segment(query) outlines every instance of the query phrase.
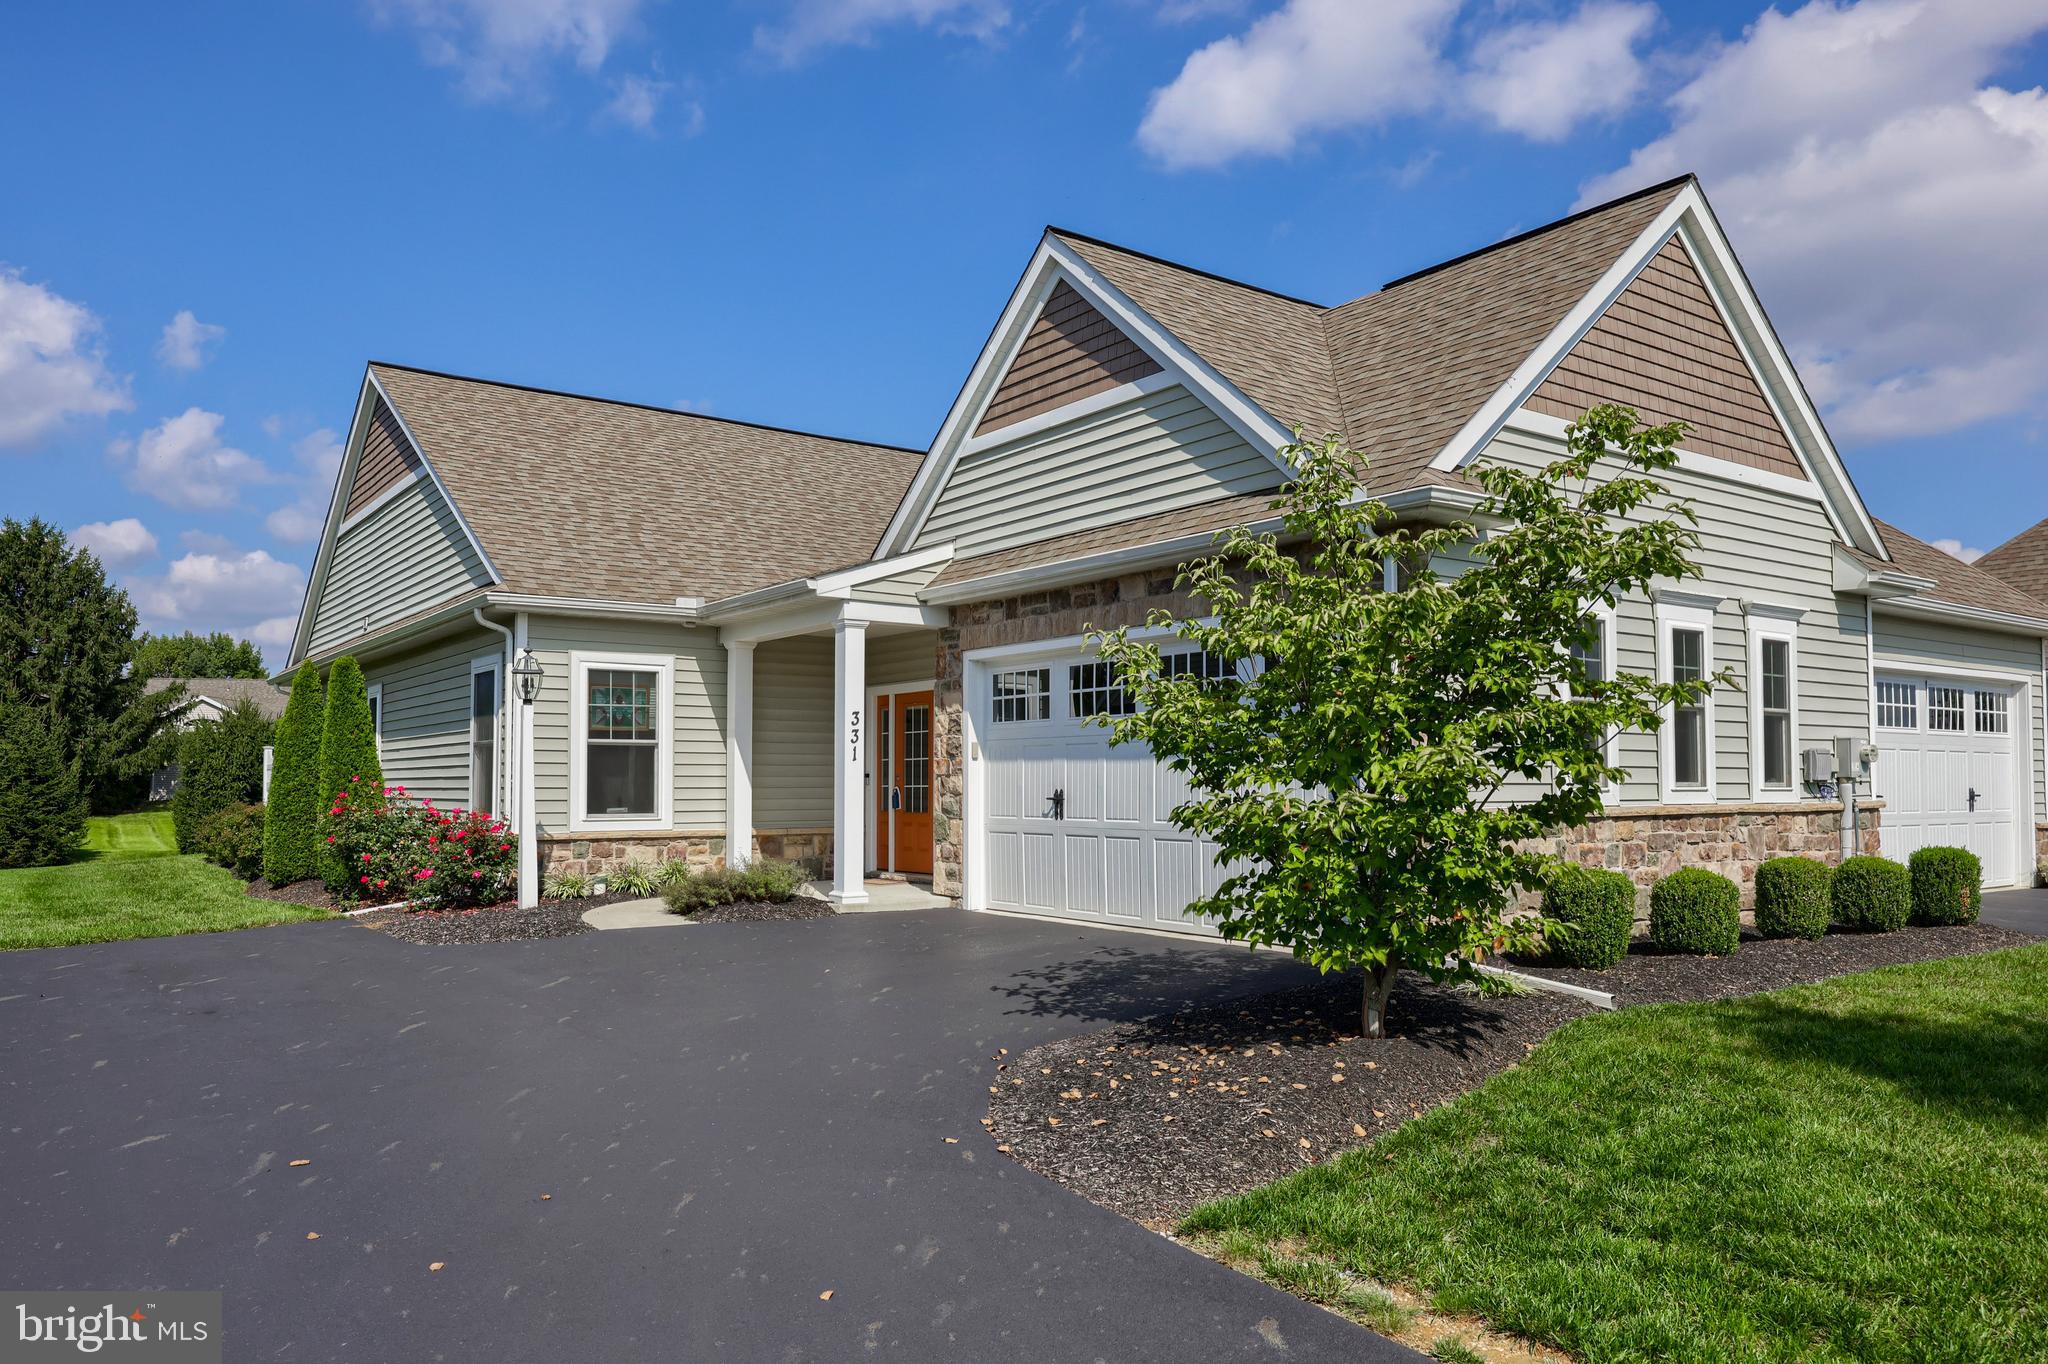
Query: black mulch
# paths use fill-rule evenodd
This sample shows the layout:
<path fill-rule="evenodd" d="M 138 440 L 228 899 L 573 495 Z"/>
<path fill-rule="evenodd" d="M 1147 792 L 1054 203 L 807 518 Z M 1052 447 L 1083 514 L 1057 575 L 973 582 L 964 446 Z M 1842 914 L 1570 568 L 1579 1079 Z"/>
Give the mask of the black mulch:
<path fill-rule="evenodd" d="M 557 938 L 595 931 L 580 918 L 589 901 L 553 901 L 528 909 L 507 905 L 465 910 L 425 911 L 382 909 L 358 916 L 353 922 L 411 943 L 425 945 L 455 945 Z"/>
<path fill-rule="evenodd" d="M 756 901 L 742 901 L 700 910 L 686 916 L 692 923 L 730 923 L 810 920 L 834 917 L 837 912 L 829 902 L 808 896 L 795 896 L 788 900 L 776 902 Z"/>
<path fill-rule="evenodd" d="M 331 909 L 341 908 L 318 879 L 307 879 L 275 887 L 267 879 L 259 878 L 247 884 L 246 893 L 252 897 L 281 902 Z"/>
<path fill-rule="evenodd" d="M 1405 974 L 1398 981 L 1389 1016 L 1390 1038 L 1372 1043 L 1359 1037 L 1360 984 L 1357 976 L 1334 976 L 1297 989 L 1055 1042 L 1003 1060 L 991 1102 L 991 1135 L 1014 1159 L 1129 1217 L 1155 1224 L 1175 1218 L 1203 1201 L 1266 1183 L 1384 1133 L 1521 1060 L 1540 1039 L 1588 1007 L 1553 993 L 1484 997 Z"/>
<path fill-rule="evenodd" d="M 1910 927 L 1891 933 L 1832 932 L 1819 941 L 1765 939 L 1746 933 L 1735 956 L 1719 958 L 1663 954 L 1639 940 L 1624 960 L 1609 970 L 1595 971 L 1512 960 L 1507 964 L 1516 971 L 1611 993 L 1618 1005 L 1711 1001 L 1809 983 L 1881 967 L 1967 955 L 2023 945 L 2039 939 L 1983 923 L 1950 927 Z"/>

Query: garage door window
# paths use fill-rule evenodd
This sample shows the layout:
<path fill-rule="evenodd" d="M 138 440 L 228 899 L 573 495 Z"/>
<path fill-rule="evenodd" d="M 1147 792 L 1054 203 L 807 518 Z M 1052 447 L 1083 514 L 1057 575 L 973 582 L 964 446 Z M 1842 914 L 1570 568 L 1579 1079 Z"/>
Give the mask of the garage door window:
<path fill-rule="evenodd" d="M 1909 682 L 1883 680 L 1878 683 L 1878 725 L 1882 728 L 1914 730 L 1918 729 L 1917 696 L 1915 685 Z"/>
<path fill-rule="evenodd" d="M 1965 693 L 1961 687 L 1929 686 L 1928 693 L 1929 728 L 1937 732 L 1963 732 L 1967 729 L 1964 703 Z"/>
<path fill-rule="evenodd" d="M 1168 678 L 1193 677 L 1208 686 L 1219 685 L 1236 680 L 1236 672 L 1221 655 L 1208 652 L 1170 654 L 1162 658 L 1162 675 Z"/>
<path fill-rule="evenodd" d="M 1113 666 L 1109 662 L 1098 661 L 1069 666 L 1070 715 L 1075 718 L 1086 718 L 1101 715 L 1127 715 L 1134 711 L 1134 702 L 1116 676 Z"/>
<path fill-rule="evenodd" d="M 1977 733 L 2004 734 L 2009 730 L 2008 696 L 2002 692 L 1980 690 L 1975 693 L 1975 725 Z"/>
<path fill-rule="evenodd" d="M 1037 668 L 999 672 L 992 674 L 992 720 L 998 723 L 1047 720 L 1050 715 L 1050 669 Z"/>

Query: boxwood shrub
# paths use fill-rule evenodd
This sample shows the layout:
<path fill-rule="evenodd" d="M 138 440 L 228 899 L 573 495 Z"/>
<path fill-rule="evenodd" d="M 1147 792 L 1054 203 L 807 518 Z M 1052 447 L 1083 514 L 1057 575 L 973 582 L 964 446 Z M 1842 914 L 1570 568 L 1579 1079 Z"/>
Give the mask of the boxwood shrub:
<path fill-rule="evenodd" d="M 1758 867 L 1755 883 L 1755 910 L 1757 930 L 1766 938 L 1798 938 L 1817 940 L 1824 936 L 1831 919 L 1830 890 L 1833 872 L 1826 863 L 1802 857 L 1786 856 L 1769 859 Z"/>
<path fill-rule="evenodd" d="M 1666 951 L 1719 956 L 1733 955 L 1739 944 L 1740 891 L 1731 879 L 1701 867 L 1684 868 L 1658 882 L 1652 889 L 1649 934 L 1652 944 Z"/>
<path fill-rule="evenodd" d="M 1611 968 L 1625 957 L 1634 925 L 1636 889 L 1630 878 L 1619 872 L 1570 864 L 1557 871 L 1547 883 L 1543 896 L 1544 935 L 1549 958 L 1558 964 L 1596 970 Z"/>
<path fill-rule="evenodd" d="M 1897 930 L 1907 923 L 1912 903 L 1910 876 L 1907 867 L 1880 857 L 1858 856 L 1845 859 L 1837 869 L 1831 886 L 1831 904 L 1834 921 L 1848 928 L 1884 932 Z"/>
<path fill-rule="evenodd" d="M 1908 859 L 1913 921 L 1933 925 L 1956 925 L 1974 923 L 1979 915 L 1982 890 L 1982 865 L 1978 857 L 1964 848 L 1937 846 L 1919 849 Z"/>

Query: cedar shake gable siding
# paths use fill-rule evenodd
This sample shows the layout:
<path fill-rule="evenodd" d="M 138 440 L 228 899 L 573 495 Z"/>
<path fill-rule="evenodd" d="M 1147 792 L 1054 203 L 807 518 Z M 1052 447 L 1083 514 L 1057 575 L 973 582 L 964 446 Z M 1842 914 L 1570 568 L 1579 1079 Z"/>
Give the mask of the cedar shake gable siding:
<path fill-rule="evenodd" d="M 1979 558 L 1974 567 L 1989 572 L 2031 596 L 2048 602 L 2048 519 L 2043 521 Z"/>
<path fill-rule="evenodd" d="M 1062 279 L 1051 291 L 976 429 L 978 436 L 1158 372 L 1159 364 Z"/>
<path fill-rule="evenodd" d="M 360 456 L 344 507 L 344 518 L 356 515 L 383 493 L 407 478 L 415 476 L 422 470 L 420 459 L 388 406 L 380 399 L 374 403 Z"/>

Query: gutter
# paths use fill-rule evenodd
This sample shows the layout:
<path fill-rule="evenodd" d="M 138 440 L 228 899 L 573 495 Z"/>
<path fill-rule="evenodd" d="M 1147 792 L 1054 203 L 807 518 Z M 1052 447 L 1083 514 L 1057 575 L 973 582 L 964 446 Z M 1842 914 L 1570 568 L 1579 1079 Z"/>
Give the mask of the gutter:
<path fill-rule="evenodd" d="M 1878 598 L 1873 605 L 1884 614 L 1964 623 L 2021 634 L 2048 637 L 2048 620 L 2006 612 L 1925 598 L 1905 599 Z"/>

